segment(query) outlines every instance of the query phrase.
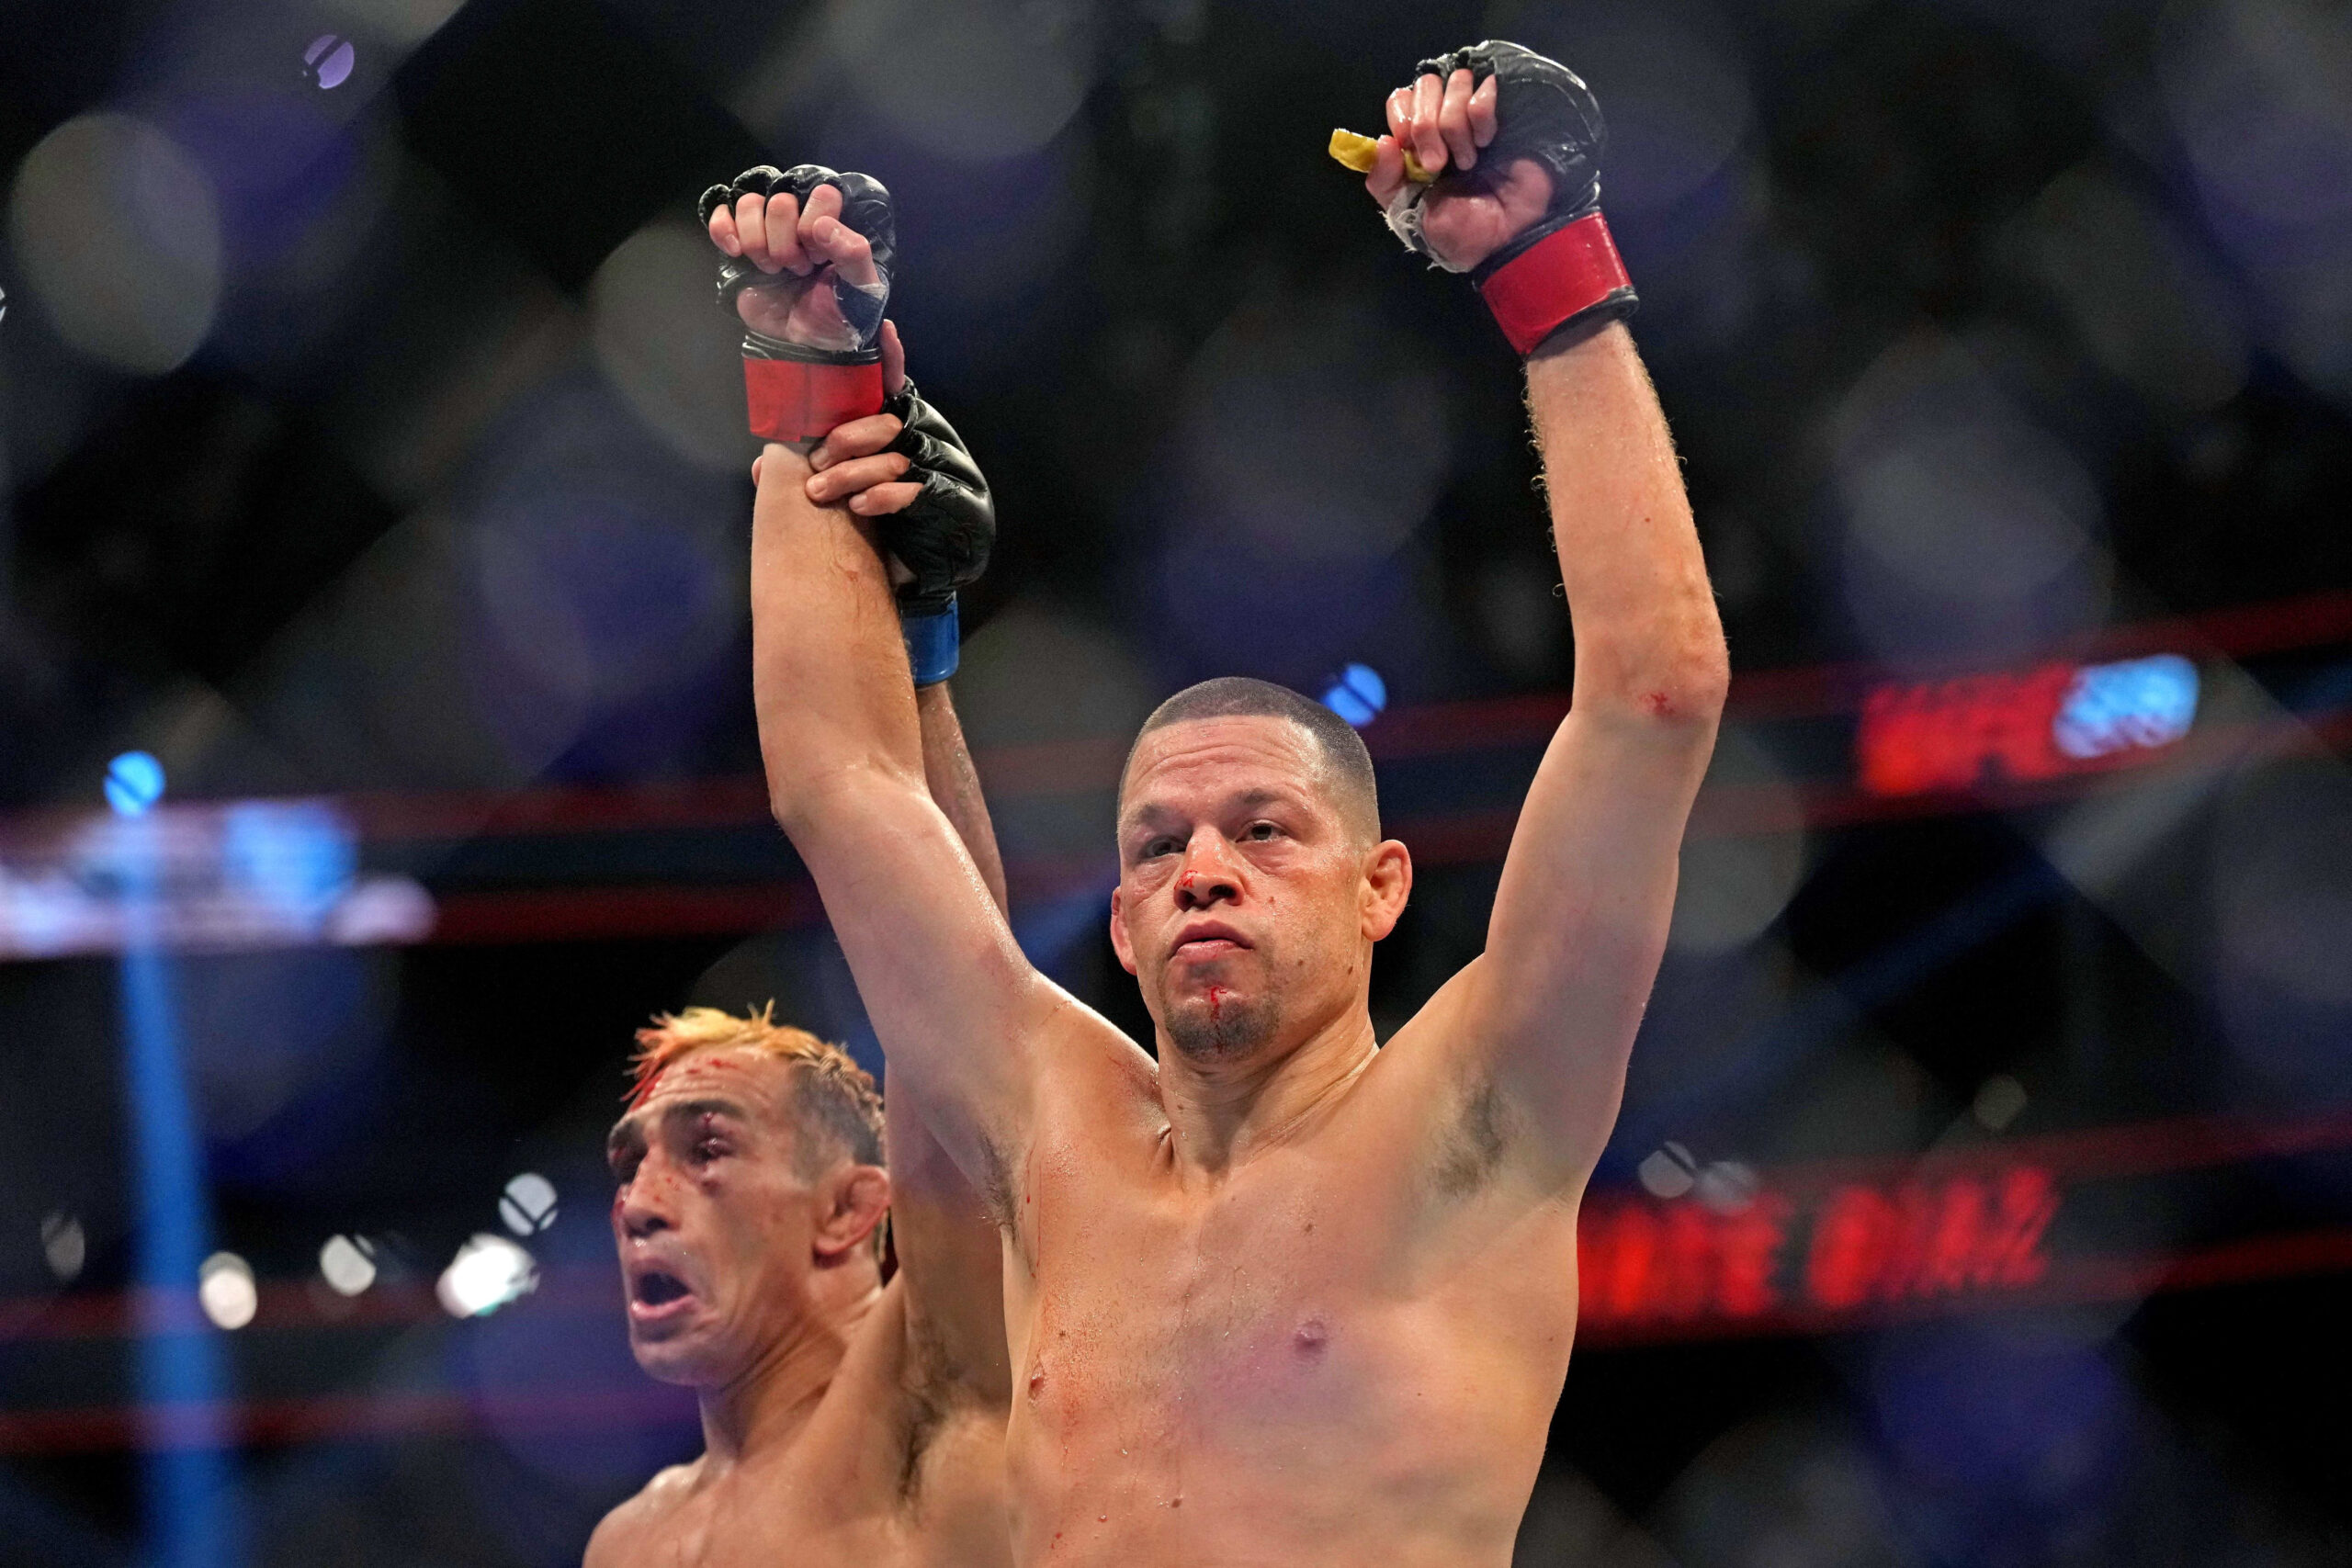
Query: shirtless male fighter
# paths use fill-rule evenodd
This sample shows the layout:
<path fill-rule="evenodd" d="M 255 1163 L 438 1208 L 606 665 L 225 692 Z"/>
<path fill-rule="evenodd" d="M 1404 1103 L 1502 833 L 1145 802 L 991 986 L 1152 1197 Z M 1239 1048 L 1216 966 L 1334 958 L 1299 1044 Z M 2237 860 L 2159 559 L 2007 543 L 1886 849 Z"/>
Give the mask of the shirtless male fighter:
<path fill-rule="evenodd" d="M 1627 1055 L 1664 947 L 1684 822 L 1712 750 L 1728 660 L 1667 427 L 1624 325 L 1634 297 L 1598 213 L 1600 116 L 1582 83 L 1552 61 L 1493 42 L 1431 62 L 1393 96 L 1368 186 L 1406 243 L 1447 270 L 1470 271 L 1524 366 L 1577 648 L 1572 707 L 1538 769 L 1500 876 L 1486 949 L 1382 1047 L 1366 1009 L 1371 954 L 1405 907 L 1412 871 L 1405 845 L 1380 838 L 1371 767 L 1359 739 L 1314 704 L 1258 682 L 1216 681 L 1175 695 L 1143 726 L 1122 781 L 1111 934 L 1155 1021 L 1157 1062 L 1027 963 L 926 789 L 918 715 L 904 681 L 881 673 L 897 646 L 887 567 L 862 530 L 789 447 L 770 446 L 754 511 L 754 685 L 773 807 L 814 875 L 896 1074 L 919 1086 L 942 1142 L 1002 1223 L 1014 1389 L 1006 1458 L 1016 1562 L 1136 1565 L 1507 1564 L 1565 1374 L 1577 1316 L 1577 1208 L 1617 1111 Z M 1407 148 L 1434 184 L 1408 179 Z"/>
<path fill-rule="evenodd" d="M 705 1441 L 703 1456 L 662 1473 L 603 1521 L 589 1544 L 584 1568 L 672 1564 L 868 1568 L 984 1568 L 1011 1562 L 1001 1454 L 1009 1390 L 998 1234 L 984 1203 L 925 1128 L 911 1089 L 893 1080 L 887 1113 L 866 1075 L 839 1049 L 769 1019 L 695 1009 L 639 1033 L 639 1089 L 607 1142 L 617 1190 L 611 1217 L 627 1287 L 630 1346 L 648 1373 L 697 1389 Z M 949 427 L 905 383 L 895 332 L 881 334 L 877 369 L 888 410 L 836 432 L 824 460 L 859 463 L 861 504 L 889 517 L 903 544 L 917 535 L 961 539 L 959 581 L 977 570 L 973 542 L 990 532 L 986 488 Z M 1002 908 L 1002 877 L 993 835 L 944 679 L 954 668 L 952 641 L 914 689 L 895 640 L 879 666 L 914 706 L 928 795 L 956 827 L 960 874 L 980 869 L 980 897 Z M 748 321 L 789 312 L 777 289 L 738 276 L 733 297 Z M 884 1281 L 879 1229 L 887 1210 L 898 1271 Z"/>

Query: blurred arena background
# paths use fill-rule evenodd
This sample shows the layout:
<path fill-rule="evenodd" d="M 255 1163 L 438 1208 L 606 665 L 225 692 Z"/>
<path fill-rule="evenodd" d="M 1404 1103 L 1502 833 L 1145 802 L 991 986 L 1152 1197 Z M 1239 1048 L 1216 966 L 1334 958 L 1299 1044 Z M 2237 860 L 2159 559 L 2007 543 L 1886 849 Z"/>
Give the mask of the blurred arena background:
<path fill-rule="evenodd" d="M 1507 351 L 1467 289 L 1408 263 L 1323 146 L 1425 52 L 1493 34 L 1555 52 L 1594 83 L 1616 133 L 1604 186 L 1725 611 L 1737 679 L 1621 1126 L 1587 1209 L 1582 1338 L 1521 1545 L 1523 1563 L 1737 1567 L 2351 1562 L 2352 1213 L 2352 15 L 2336 0 L 1497 0 L 1489 6 L 1292 0 L 7 0 L 0 49 L 0 1562 L 455 1568 L 573 1563 L 598 1514 L 698 1441 L 690 1398 L 639 1376 L 624 1344 L 600 1154 L 632 1028 L 657 1008 L 758 1002 L 876 1055 L 812 891 L 764 816 L 748 694 L 741 387 L 691 198 L 755 161 L 869 169 L 902 201 L 898 317 L 918 380 L 960 425 L 995 482 L 1004 535 L 956 683 L 1012 866 L 1021 940 L 1050 972 L 1149 1038 L 1105 939 L 1110 787 L 1132 724 L 1180 683 L 1239 671 L 1318 692 L 1363 727 L 1422 881 L 1374 980 L 1389 1024 L 1476 950 L 1517 798 L 1566 700 L 1571 652 Z"/>

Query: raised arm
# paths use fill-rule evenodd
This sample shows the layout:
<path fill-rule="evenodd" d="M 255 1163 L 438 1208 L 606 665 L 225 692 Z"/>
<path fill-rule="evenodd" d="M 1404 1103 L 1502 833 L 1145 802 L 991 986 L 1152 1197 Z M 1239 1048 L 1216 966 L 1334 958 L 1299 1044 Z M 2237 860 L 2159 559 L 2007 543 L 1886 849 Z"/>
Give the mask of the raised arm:
<path fill-rule="evenodd" d="M 900 602 L 941 590 L 937 560 L 914 562 L 915 579 L 896 592 L 866 517 L 897 545 L 886 502 L 831 454 L 775 443 L 760 457 L 752 556 L 755 706 L 773 809 L 812 874 L 891 1065 L 894 1087 L 919 1094 L 926 1121 L 974 1187 L 998 1200 L 1027 1119 L 1033 1052 L 1070 1004 L 1019 953 L 984 876 L 928 789 L 923 738 L 900 621 Z M 823 184 L 797 197 L 749 194 L 710 219 L 714 240 L 769 275 L 790 302 L 764 318 L 789 344 L 813 295 L 830 321 L 842 316 L 813 285 L 831 276 L 861 291 L 883 285 L 865 239 L 841 223 L 839 192 Z M 755 283 L 739 295 L 749 325 L 766 288 Z"/>
<path fill-rule="evenodd" d="M 1713 746 L 1728 677 L 1724 641 L 1678 466 L 1656 398 L 1624 325 L 1613 321 L 1531 359 L 1527 383 L 1573 628 L 1576 661 L 1571 706 L 1536 773 L 1502 869 L 1464 1041 L 1484 1041 L 1506 1095 L 1526 1107 L 1538 1170 L 1554 1179 L 1581 1180 L 1598 1157 L 1616 1118 L 1629 1052 L 1662 956 L 1676 889 L 1680 840 Z"/>
<path fill-rule="evenodd" d="M 976 1185 L 995 1198 L 1003 1191 L 1003 1160 L 1026 1120 L 1032 1043 L 1059 999 L 1022 955 L 971 857 L 927 789 L 918 712 L 886 569 L 865 533 L 847 512 L 810 501 L 804 487 L 811 471 L 797 451 L 775 445 L 764 451 L 754 515 L 752 565 L 755 705 L 773 809 L 811 873 L 894 1072 L 918 1089 L 935 1133 Z"/>
<path fill-rule="evenodd" d="M 934 1136 L 917 1078 L 894 1073 L 886 1088 L 885 1102 L 892 1194 L 893 1238 L 905 1284 L 911 1359 L 924 1372 L 974 1402 L 1001 1410 L 1010 1396 L 1010 1366 L 1004 1320 L 1000 1235 L 987 1202 Z M 1007 908 L 1001 857 L 978 782 L 945 682 L 918 687 L 916 694 L 929 791 L 971 856 L 1000 912 Z"/>
<path fill-rule="evenodd" d="M 905 1307 L 906 1362 L 923 1396 L 1002 1413 L 1010 1390 L 999 1232 L 987 1202 L 933 1134 L 918 1081 L 911 1074 L 892 1073 L 885 1094 L 893 1241 Z M 835 428 L 811 455 L 817 491 L 885 523 L 912 551 L 939 550 L 943 535 L 993 530 L 992 504 L 985 479 L 953 429 L 904 379 L 902 353 L 893 328 L 883 327 L 884 412 Z M 956 639 L 944 634 L 928 641 L 910 637 L 910 659 L 919 653 L 915 698 L 927 791 L 951 824 L 1001 912 L 1008 909 L 1001 854 L 946 679 L 954 673 Z M 934 610 L 953 632 L 954 609 Z"/>
<path fill-rule="evenodd" d="M 1623 321 L 1634 299 L 1599 214 L 1600 113 L 1582 84 L 1556 64 L 1505 44 L 1484 44 L 1445 59 L 1395 97 L 1371 185 L 1404 233 L 1453 270 L 1470 270 L 1507 335 L 1527 358 L 1527 390 L 1576 643 L 1572 706 L 1538 768 L 1502 871 L 1484 954 L 1446 987 L 1414 1027 L 1475 1086 L 1494 1089 L 1508 1147 L 1546 1190 L 1582 1181 L 1603 1147 L 1618 1110 L 1628 1054 L 1664 949 L 1685 823 L 1713 746 L 1728 677 L 1723 637 L 1673 447 L 1655 393 Z M 1417 197 L 1403 177 L 1406 148 L 1426 170 L 1483 166 L 1478 180 L 1445 180 Z"/>

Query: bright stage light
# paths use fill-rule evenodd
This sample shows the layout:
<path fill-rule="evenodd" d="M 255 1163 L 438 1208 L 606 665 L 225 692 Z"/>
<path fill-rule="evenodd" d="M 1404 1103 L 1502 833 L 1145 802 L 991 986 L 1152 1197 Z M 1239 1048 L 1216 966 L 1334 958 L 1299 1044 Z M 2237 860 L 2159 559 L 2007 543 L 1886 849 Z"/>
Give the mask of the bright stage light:
<path fill-rule="evenodd" d="M 436 1284 L 436 1295 L 450 1315 L 462 1318 L 488 1314 L 537 1288 L 536 1264 L 528 1252 L 505 1237 L 478 1233 L 462 1245 Z"/>
<path fill-rule="evenodd" d="M 515 1236 L 526 1236 L 547 1230 L 555 1222 L 558 1213 L 558 1193 L 548 1179 L 535 1172 L 524 1172 L 507 1182 L 498 1205 L 502 1221 Z"/>
<path fill-rule="evenodd" d="M 1371 724 L 1387 705 L 1388 695 L 1385 681 L 1373 668 L 1361 663 L 1349 663 L 1322 695 L 1322 703 L 1347 721 L 1351 726 L 1360 729 Z"/>
<path fill-rule="evenodd" d="M 159 761 L 144 750 L 131 750 L 116 756 L 109 764 L 104 785 L 105 797 L 110 809 L 119 817 L 141 817 L 162 798 L 165 786 L 165 773 Z"/>
<path fill-rule="evenodd" d="M 352 1297 L 366 1292 L 376 1280 L 378 1271 L 371 1245 L 365 1237 L 336 1235 L 321 1247 L 319 1270 L 328 1286 L 340 1296 Z"/>
<path fill-rule="evenodd" d="M 217 1252 L 205 1259 L 199 1270 L 198 1300 L 205 1314 L 215 1325 L 227 1331 L 244 1328 L 254 1317 L 258 1303 L 257 1285 L 250 1266 L 241 1257 L 230 1252 Z"/>

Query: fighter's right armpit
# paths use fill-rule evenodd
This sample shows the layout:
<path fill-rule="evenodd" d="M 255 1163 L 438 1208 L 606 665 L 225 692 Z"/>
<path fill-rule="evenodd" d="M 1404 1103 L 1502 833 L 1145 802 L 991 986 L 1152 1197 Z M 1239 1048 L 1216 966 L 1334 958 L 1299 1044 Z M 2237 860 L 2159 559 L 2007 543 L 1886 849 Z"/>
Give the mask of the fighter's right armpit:
<path fill-rule="evenodd" d="M 798 342 L 748 327 L 742 342 L 750 431 L 766 439 L 796 444 L 820 439 L 838 424 L 882 410 L 884 394 L 878 342 L 895 258 L 895 222 L 889 192 L 871 175 L 803 164 L 785 172 L 764 164 L 744 172 L 729 185 L 710 186 L 699 200 L 699 217 L 707 228 L 716 209 L 753 192 L 766 197 L 789 194 L 803 205 L 818 186 L 831 185 L 842 193 L 842 224 L 867 241 L 880 281 L 878 288 L 860 288 L 826 268 L 809 276 L 767 272 L 740 257 L 722 264 L 718 285 L 719 305 L 733 321 L 743 322 L 739 298 L 747 288 L 773 291 L 787 301 L 820 284 L 829 287 L 842 326 L 833 342 Z"/>

